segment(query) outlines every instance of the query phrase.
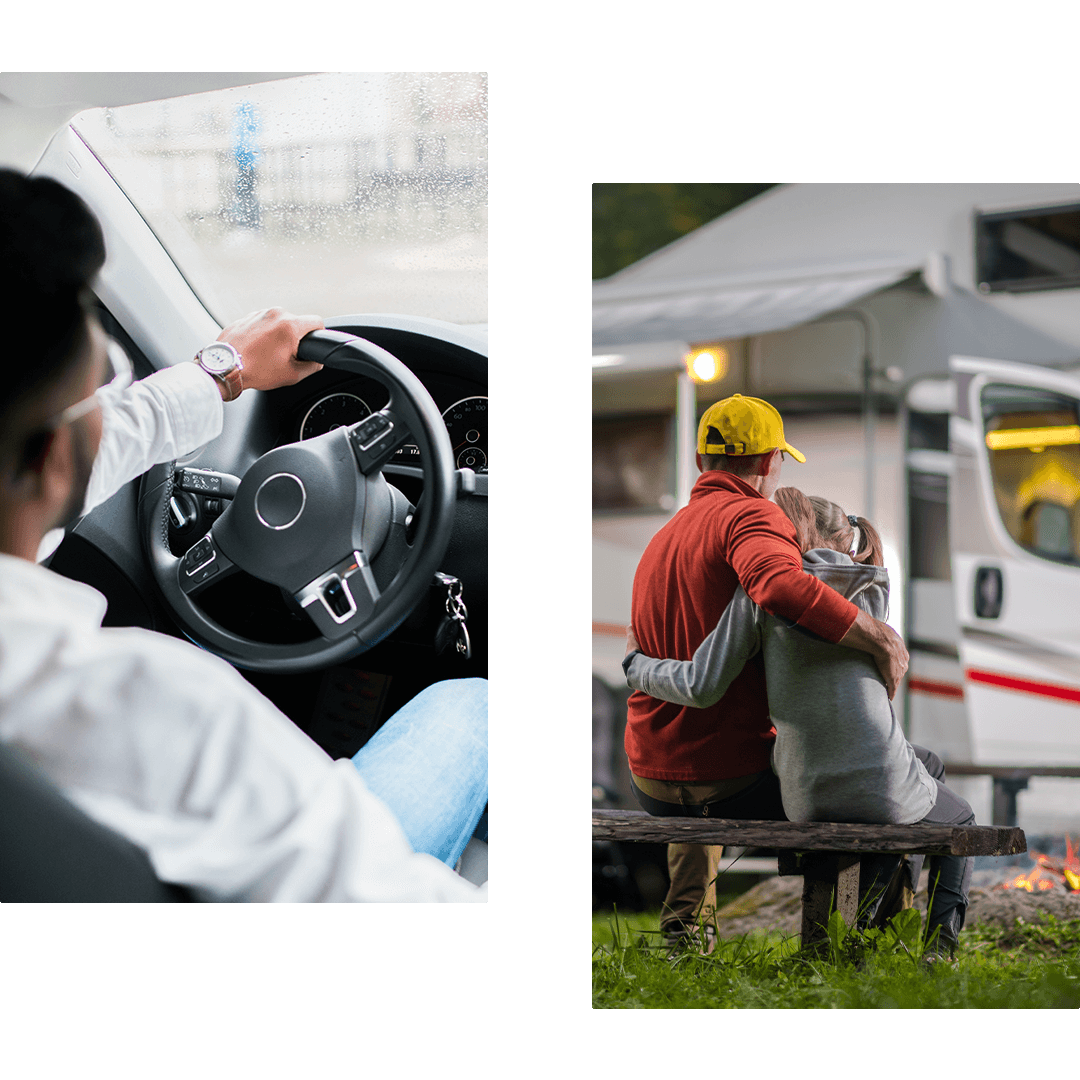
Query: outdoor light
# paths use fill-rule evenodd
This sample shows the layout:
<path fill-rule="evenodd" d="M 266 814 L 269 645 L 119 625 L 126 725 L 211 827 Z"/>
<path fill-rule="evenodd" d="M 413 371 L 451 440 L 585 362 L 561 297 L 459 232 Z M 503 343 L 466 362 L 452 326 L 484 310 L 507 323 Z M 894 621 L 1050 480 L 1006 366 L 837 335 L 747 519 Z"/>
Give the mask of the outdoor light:
<path fill-rule="evenodd" d="M 723 378 L 728 371 L 729 355 L 726 346 L 714 345 L 693 347 L 685 357 L 686 368 L 690 378 L 699 383 L 713 382 Z"/>

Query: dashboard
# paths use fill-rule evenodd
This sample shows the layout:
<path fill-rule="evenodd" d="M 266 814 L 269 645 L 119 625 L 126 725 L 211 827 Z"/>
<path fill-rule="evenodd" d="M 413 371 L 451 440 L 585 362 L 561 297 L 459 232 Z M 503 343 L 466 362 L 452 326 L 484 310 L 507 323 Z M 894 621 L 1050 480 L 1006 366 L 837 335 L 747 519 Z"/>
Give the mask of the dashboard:
<path fill-rule="evenodd" d="M 320 388 L 319 395 L 311 404 L 304 400 L 285 423 L 292 441 L 310 439 L 344 426 L 351 426 L 387 405 L 386 389 L 372 380 L 355 377 L 338 383 L 333 389 Z M 439 388 L 443 393 L 436 394 L 427 386 L 440 409 L 449 435 L 457 468 L 469 468 L 476 472 L 487 471 L 488 455 L 487 420 L 488 399 L 486 395 L 472 394 L 459 398 L 444 407 L 441 397 L 452 396 L 455 391 L 452 385 Z M 419 447 L 407 442 L 394 455 L 390 464 L 421 465 Z"/>
<path fill-rule="evenodd" d="M 489 458 L 487 376 L 487 358 L 445 341 L 383 327 L 360 326 L 336 319 L 328 322 L 328 328 L 358 335 L 388 350 L 417 375 L 439 408 L 449 435 L 456 468 L 468 468 L 479 474 L 487 474 Z M 340 427 L 353 425 L 387 405 L 388 391 L 377 380 L 327 368 L 294 387 L 274 391 L 277 435 L 274 443 L 280 445 L 313 438 Z M 418 446 L 406 442 L 388 463 L 392 466 L 420 466 Z"/>

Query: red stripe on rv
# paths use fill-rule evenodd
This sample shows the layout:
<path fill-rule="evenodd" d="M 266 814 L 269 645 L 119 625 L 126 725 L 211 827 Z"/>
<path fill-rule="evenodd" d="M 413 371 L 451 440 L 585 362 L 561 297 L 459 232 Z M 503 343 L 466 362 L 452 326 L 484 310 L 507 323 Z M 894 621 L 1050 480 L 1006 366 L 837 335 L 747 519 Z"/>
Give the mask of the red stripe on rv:
<path fill-rule="evenodd" d="M 909 678 L 907 686 L 909 691 L 962 700 L 965 695 L 962 687 L 954 684 L 919 678 Z"/>
<path fill-rule="evenodd" d="M 989 685 L 997 688 L 1011 690 L 1080 704 L 1080 690 L 1062 685 L 1041 682 L 974 669 L 966 669 L 965 674 L 970 681 Z"/>

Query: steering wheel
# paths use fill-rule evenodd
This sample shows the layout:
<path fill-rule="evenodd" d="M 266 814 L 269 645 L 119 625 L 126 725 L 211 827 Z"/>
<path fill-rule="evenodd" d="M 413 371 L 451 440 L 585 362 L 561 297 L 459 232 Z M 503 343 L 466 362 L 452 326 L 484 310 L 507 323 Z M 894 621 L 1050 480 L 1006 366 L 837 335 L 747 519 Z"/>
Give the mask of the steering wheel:
<path fill-rule="evenodd" d="M 271 450 L 254 462 L 242 477 L 232 499 L 204 537 L 178 559 L 168 545 L 168 508 L 175 481 L 175 463 L 153 467 L 143 478 L 139 501 L 139 529 L 156 582 L 170 611 L 188 637 L 237 666 L 256 671 L 295 673 L 334 664 L 373 647 L 398 627 L 425 594 L 444 555 L 452 528 L 456 495 L 456 479 L 450 440 L 439 410 L 418 378 L 386 350 L 353 335 L 327 330 L 311 332 L 300 341 L 298 358 L 368 376 L 387 388 L 391 397 L 385 408 L 354 425 Z M 320 632 L 314 640 L 287 644 L 263 644 L 236 634 L 209 617 L 196 602 L 199 591 L 239 571 L 279 586 Z M 423 494 L 416 509 L 382 474 L 382 468 L 405 441 L 418 445 L 423 475 Z"/>

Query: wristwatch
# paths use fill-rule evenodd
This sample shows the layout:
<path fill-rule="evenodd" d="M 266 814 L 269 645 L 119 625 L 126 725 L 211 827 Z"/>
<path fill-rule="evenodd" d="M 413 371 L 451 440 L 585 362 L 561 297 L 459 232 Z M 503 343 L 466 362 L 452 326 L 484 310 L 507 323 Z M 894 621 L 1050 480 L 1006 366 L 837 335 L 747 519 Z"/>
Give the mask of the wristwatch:
<path fill-rule="evenodd" d="M 217 340 L 198 352 L 194 361 L 226 388 L 225 401 L 231 401 L 238 397 L 243 389 L 242 371 L 243 365 L 240 353 L 231 345 Z"/>

